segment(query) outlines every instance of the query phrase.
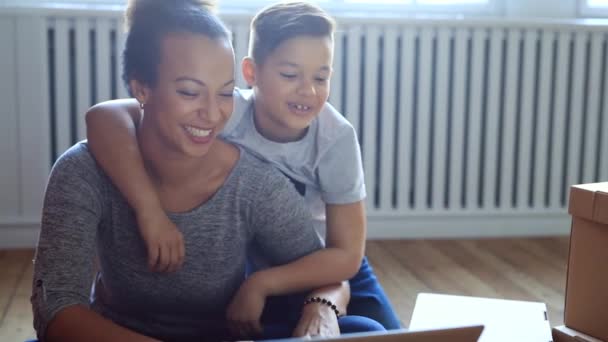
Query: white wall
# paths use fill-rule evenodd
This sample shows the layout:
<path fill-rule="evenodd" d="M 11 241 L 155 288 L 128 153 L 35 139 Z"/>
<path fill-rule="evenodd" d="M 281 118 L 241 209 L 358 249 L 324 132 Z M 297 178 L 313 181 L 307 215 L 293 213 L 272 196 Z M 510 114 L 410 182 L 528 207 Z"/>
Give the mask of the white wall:
<path fill-rule="evenodd" d="M 30 247 L 34 245 L 37 237 L 44 190 L 51 161 L 49 155 L 49 117 L 41 114 L 48 112 L 48 84 L 46 64 L 46 41 L 44 21 L 34 16 L 24 16 L 20 18 L 3 15 L 0 10 L 0 44 L 3 48 L 0 60 L 0 158 L 0 249 L 4 247 Z"/>
<path fill-rule="evenodd" d="M 538 17 L 561 18 L 576 18 L 578 2 L 577 0 L 504 0 L 504 5 L 505 15 L 511 17 Z"/>
<path fill-rule="evenodd" d="M 503 12 L 506 16 L 513 17 L 528 17 L 563 18 L 577 18 L 577 5 L 579 0 L 497 0 L 503 2 Z M 13 5 L 17 4 L 22 6 L 30 4 L 53 3 L 53 2 L 62 3 L 87 3 L 91 4 L 108 3 L 122 4 L 126 3 L 126 0 L 57 0 L 53 1 L 49 0 L 0 0 L 0 8 L 3 3 Z M 227 3 L 233 0 L 219 0 L 220 7 L 223 3 Z"/>
<path fill-rule="evenodd" d="M 48 83 L 44 60 L 45 52 L 44 20 L 37 20 L 26 15 L 18 22 L 2 11 L 4 1 L 0 0 L 0 45 L 5 49 L 0 60 L 0 130 L 0 248 L 9 247 L 32 246 L 35 242 L 40 216 L 41 200 L 49 165 L 48 146 L 41 144 L 31 136 L 38 137 L 40 141 L 48 141 L 45 137 L 49 131 L 48 116 L 41 116 L 48 102 L 46 88 Z M 503 13 L 509 17 L 538 17 L 562 19 L 577 18 L 577 0 L 503 0 L 504 4 Z M 370 226 L 382 227 L 384 230 L 372 230 L 375 237 L 386 237 L 407 232 L 410 237 L 420 233 L 426 236 L 446 236 L 452 233 L 438 228 L 442 224 L 433 224 L 446 219 L 440 218 L 434 221 L 421 219 L 408 221 L 409 226 L 405 232 L 403 222 L 392 221 L 370 222 Z M 519 225 L 523 229 L 529 227 L 542 228 L 529 231 L 519 231 L 509 230 L 511 234 L 531 234 L 541 232 L 567 232 L 568 217 L 564 214 L 557 217 L 549 217 L 541 223 Z M 463 220 L 460 232 L 472 231 L 479 235 L 479 227 L 491 226 L 493 230 L 483 230 L 484 234 L 504 234 L 500 225 L 489 225 L 483 217 L 476 221 L 478 226 L 473 225 L 472 219 Z M 19 0 L 21 4 L 44 2 L 32 0 Z M 42 94 L 33 97 L 19 96 L 21 94 Z M 34 47 L 38 50 L 32 53 L 29 47 Z M 127 0 L 116 0 L 117 4 Z M 73 2 L 78 0 L 64 0 Z M 24 12 L 29 14 L 29 9 Z M 513 220 L 509 218 L 511 225 Z"/>

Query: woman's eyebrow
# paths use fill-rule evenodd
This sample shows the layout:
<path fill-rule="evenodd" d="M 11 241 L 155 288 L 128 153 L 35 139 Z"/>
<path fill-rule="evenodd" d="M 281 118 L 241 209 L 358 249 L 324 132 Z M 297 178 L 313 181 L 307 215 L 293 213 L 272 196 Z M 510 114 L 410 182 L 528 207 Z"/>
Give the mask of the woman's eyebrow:
<path fill-rule="evenodd" d="M 195 78 L 187 77 L 188 76 L 183 76 L 175 79 L 175 83 L 176 82 L 190 81 L 198 84 L 202 86 L 206 86 L 206 84 L 202 81 Z M 223 84 L 222 87 L 228 86 L 229 85 L 235 83 L 235 79 L 231 79 Z"/>
<path fill-rule="evenodd" d="M 180 76 L 182 77 L 179 77 L 174 80 L 175 82 L 190 81 L 198 84 L 202 86 L 205 86 L 205 83 L 202 81 L 195 78 L 184 76 Z"/>

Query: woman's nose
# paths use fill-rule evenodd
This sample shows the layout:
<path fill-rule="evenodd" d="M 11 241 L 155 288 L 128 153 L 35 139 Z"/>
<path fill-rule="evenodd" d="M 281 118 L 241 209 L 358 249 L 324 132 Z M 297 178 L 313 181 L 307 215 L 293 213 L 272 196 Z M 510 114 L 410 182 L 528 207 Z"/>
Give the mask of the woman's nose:
<path fill-rule="evenodd" d="M 217 124 L 221 119 L 221 114 L 219 104 L 214 99 L 210 99 L 201 104 L 201 108 L 199 110 L 199 117 L 208 123 L 213 124 Z"/>

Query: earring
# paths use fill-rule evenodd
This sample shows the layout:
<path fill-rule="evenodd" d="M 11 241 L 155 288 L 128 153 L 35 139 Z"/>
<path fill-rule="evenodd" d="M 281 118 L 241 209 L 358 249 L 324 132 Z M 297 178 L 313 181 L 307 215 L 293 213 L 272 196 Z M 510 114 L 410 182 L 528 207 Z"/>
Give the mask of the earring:
<path fill-rule="evenodd" d="M 140 109 L 143 110 L 144 110 L 144 103 L 142 102 L 140 102 Z"/>

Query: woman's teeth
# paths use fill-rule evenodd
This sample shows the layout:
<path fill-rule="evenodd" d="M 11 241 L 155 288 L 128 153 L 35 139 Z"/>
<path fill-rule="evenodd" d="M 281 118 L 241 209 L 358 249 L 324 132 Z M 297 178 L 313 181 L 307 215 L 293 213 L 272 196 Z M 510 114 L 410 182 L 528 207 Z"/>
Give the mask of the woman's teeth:
<path fill-rule="evenodd" d="M 213 131 L 211 130 L 206 130 L 200 129 L 190 126 L 185 126 L 185 129 L 192 135 L 198 137 L 206 137 Z"/>

